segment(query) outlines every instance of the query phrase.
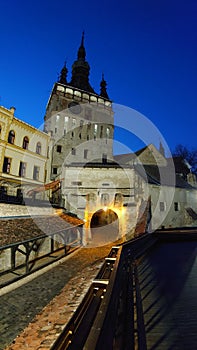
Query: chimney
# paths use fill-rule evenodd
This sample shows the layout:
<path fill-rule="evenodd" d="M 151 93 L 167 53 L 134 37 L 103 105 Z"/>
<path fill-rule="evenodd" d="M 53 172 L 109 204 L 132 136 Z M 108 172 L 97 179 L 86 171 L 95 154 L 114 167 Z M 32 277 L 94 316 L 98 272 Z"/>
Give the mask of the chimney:
<path fill-rule="evenodd" d="M 16 109 L 16 108 L 12 106 L 11 108 L 10 106 L 10 110 L 13 115 L 14 115 L 14 113 Z"/>

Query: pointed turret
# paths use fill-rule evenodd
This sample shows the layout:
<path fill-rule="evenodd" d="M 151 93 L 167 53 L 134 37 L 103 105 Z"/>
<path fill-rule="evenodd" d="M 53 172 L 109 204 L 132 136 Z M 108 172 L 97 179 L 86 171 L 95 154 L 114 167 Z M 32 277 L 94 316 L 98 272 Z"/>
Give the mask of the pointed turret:
<path fill-rule="evenodd" d="M 105 98 L 108 99 L 109 99 L 109 97 L 107 93 L 107 89 L 106 88 L 107 84 L 104 78 L 104 74 L 102 74 L 102 79 L 100 85 L 100 96 Z"/>
<path fill-rule="evenodd" d="M 161 141 L 160 140 L 159 151 L 165 158 L 165 150 Z"/>
<path fill-rule="evenodd" d="M 84 45 L 84 33 L 83 31 L 81 42 L 81 44 L 78 50 L 77 60 L 73 63 L 72 70 L 72 76 L 71 81 L 69 85 L 88 92 L 95 93 L 89 82 L 89 75 L 90 67 L 88 63 L 85 59 L 86 53 Z"/>
<path fill-rule="evenodd" d="M 64 66 L 61 71 L 60 73 L 59 80 L 58 82 L 65 85 L 67 84 L 67 76 L 68 70 L 66 66 L 66 61 L 64 65 Z"/>

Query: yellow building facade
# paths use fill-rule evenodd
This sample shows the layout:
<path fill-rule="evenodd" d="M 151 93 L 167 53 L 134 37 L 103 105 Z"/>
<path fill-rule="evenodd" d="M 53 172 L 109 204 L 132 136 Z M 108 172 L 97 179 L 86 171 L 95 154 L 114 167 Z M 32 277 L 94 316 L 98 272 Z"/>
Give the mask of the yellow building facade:
<path fill-rule="evenodd" d="M 9 196 L 26 196 L 27 192 L 34 186 L 39 185 L 39 186 L 44 184 L 46 176 L 46 165 L 48 148 L 49 136 L 43 132 L 18 119 L 14 116 L 15 108 L 11 107 L 10 109 L 0 106 L 0 198 L 6 195 Z"/>

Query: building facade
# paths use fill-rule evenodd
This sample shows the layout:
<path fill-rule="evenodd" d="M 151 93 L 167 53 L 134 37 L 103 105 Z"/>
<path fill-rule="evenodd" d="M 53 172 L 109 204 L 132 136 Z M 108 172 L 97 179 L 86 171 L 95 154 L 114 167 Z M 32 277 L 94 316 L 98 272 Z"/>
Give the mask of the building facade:
<path fill-rule="evenodd" d="M 16 197 L 20 199 L 25 196 L 29 189 L 35 186 L 44 184 L 46 177 L 46 165 L 49 136 L 45 133 L 20 120 L 14 116 L 15 108 L 7 109 L 3 107 L 0 107 L 0 193 L 1 191 L 0 197 Z"/>

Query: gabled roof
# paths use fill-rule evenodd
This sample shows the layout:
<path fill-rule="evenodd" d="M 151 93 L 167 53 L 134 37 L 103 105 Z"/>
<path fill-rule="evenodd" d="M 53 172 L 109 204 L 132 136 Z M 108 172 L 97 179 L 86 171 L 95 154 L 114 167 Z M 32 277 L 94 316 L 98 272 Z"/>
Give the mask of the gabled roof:
<path fill-rule="evenodd" d="M 114 158 L 115 162 L 119 163 L 120 164 L 127 164 L 136 159 L 136 157 L 135 153 L 126 153 L 128 154 L 123 154 L 115 155 Z"/>

